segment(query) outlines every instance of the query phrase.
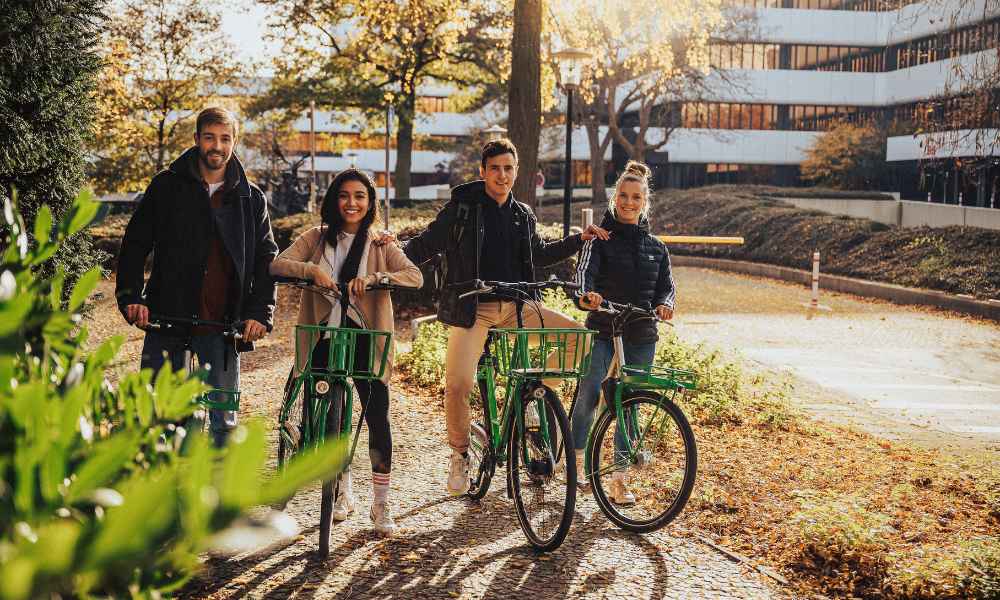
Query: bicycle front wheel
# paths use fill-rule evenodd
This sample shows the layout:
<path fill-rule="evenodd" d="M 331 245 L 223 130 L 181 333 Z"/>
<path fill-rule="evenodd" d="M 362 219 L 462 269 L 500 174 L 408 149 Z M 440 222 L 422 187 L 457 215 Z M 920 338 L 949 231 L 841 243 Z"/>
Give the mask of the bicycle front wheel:
<path fill-rule="evenodd" d="M 639 533 L 657 530 L 673 520 L 685 506 L 693 489 L 697 468 L 697 453 L 694 435 L 686 418 L 678 406 L 662 396 L 641 391 L 623 401 L 624 424 L 620 422 L 614 411 L 604 410 L 594 428 L 588 447 L 591 470 L 589 476 L 595 500 L 608 519 L 620 528 Z"/>
<path fill-rule="evenodd" d="M 329 543 L 333 503 L 339 491 L 340 474 L 332 480 L 323 482 L 321 488 L 321 498 L 319 532 L 319 559 L 326 559 L 329 554 Z M 345 414 L 345 404 L 346 392 L 343 385 L 336 383 L 330 387 L 330 401 L 324 425 L 327 442 L 341 434 L 344 418 L 351 418 Z"/>
<path fill-rule="evenodd" d="M 520 524 L 530 544 L 540 551 L 550 551 L 559 547 L 568 533 L 574 513 L 576 494 L 576 463 L 568 419 L 561 403 L 555 393 L 547 387 L 540 386 L 522 394 L 520 401 L 521 416 L 512 424 L 509 442 L 508 479 Z M 560 439 L 565 441 L 564 458 L 557 464 Z"/>

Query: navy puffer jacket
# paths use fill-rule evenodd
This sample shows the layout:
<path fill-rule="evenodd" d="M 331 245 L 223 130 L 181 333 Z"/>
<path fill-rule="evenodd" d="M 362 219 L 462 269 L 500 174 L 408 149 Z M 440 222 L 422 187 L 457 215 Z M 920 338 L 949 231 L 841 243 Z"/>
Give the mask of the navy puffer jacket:
<path fill-rule="evenodd" d="M 674 309 L 675 291 L 667 248 L 660 240 L 649 233 L 649 222 L 643 218 L 637 226 L 617 222 L 608 210 L 600 226 L 612 232 L 609 241 L 595 239 L 584 243 L 578 263 L 576 281 L 581 285 L 580 294 L 595 291 L 607 300 L 649 308 L 664 305 Z M 636 320 L 627 327 L 623 337 L 627 343 L 649 343 L 658 340 L 656 324 L 648 320 Z M 611 338 L 611 315 L 595 311 L 589 313 L 586 323 L 587 327 L 599 331 L 598 338 L 607 339 Z"/>

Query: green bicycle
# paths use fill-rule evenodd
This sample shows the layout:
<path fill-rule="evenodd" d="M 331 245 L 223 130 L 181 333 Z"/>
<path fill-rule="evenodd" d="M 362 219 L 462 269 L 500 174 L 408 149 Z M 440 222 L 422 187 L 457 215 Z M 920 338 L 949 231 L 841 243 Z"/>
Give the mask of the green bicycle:
<path fill-rule="evenodd" d="M 657 530 L 673 520 L 683 510 L 693 489 L 697 471 L 697 451 L 695 437 L 687 419 L 675 401 L 683 392 L 696 389 L 696 378 L 693 372 L 648 365 L 627 365 L 624 361 L 623 330 L 631 319 L 656 319 L 655 312 L 641 308 L 604 301 L 599 309 L 612 314 L 612 332 L 615 357 L 610 375 L 602 384 L 604 407 L 589 432 L 585 454 L 584 469 L 596 502 L 609 520 L 622 529 L 641 533 Z M 612 487 L 627 485 L 636 499 L 620 503 L 613 501 Z"/>
<path fill-rule="evenodd" d="M 534 283 L 473 282 L 472 289 L 459 297 L 488 294 L 515 302 L 518 328 L 514 329 L 490 329 L 478 367 L 477 378 L 484 419 L 471 424 L 469 497 L 480 500 L 487 493 L 496 467 L 507 463 L 507 494 L 514 502 L 520 525 L 530 545 L 540 551 L 550 551 L 559 547 L 568 533 L 574 514 L 577 478 L 575 456 L 567 415 L 556 392 L 542 382 L 547 379 L 578 379 L 588 371 L 594 332 L 586 329 L 523 328 L 523 308 L 534 301 L 531 292 L 544 289 L 575 289 L 577 284 L 552 280 Z M 498 413 L 497 375 L 506 377 L 503 411 Z M 559 461 L 562 442 L 566 440 L 564 460 Z"/>
<path fill-rule="evenodd" d="M 206 374 L 196 360 L 196 355 L 194 351 L 191 331 L 191 327 L 213 327 L 218 329 L 222 336 L 235 343 L 242 342 L 243 321 L 217 321 L 201 319 L 197 317 L 179 317 L 156 314 L 150 314 L 146 329 L 159 332 L 169 336 L 175 336 L 181 340 L 183 355 L 183 365 L 179 365 L 188 373 L 206 379 Z M 219 388 L 212 388 L 194 400 L 200 406 L 184 425 L 186 430 L 207 432 L 209 419 L 206 410 L 239 411 L 240 393 L 237 389 Z"/>
<path fill-rule="evenodd" d="M 288 278 L 276 278 L 276 283 L 322 293 L 341 304 L 341 322 L 339 327 L 324 325 L 296 325 L 295 365 L 286 383 L 284 397 L 278 420 L 278 468 L 282 469 L 294 454 L 318 447 L 329 437 L 347 437 L 351 435 L 354 395 L 350 380 L 380 379 L 385 372 L 392 336 L 391 332 L 368 329 L 360 310 L 352 312 L 363 328 L 346 327 L 349 308 L 353 308 L 348 295 L 314 285 L 311 281 Z M 329 542 L 334 500 L 339 492 L 340 476 L 323 483 L 321 490 L 319 556 L 324 560 L 329 554 Z M 347 466 L 352 462 L 367 408 L 364 404 L 346 459 Z M 366 286 L 366 290 L 385 291 L 413 288 L 394 285 L 385 280 L 374 285 Z M 316 361 L 313 353 L 320 339 L 329 339 L 329 350 Z"/>

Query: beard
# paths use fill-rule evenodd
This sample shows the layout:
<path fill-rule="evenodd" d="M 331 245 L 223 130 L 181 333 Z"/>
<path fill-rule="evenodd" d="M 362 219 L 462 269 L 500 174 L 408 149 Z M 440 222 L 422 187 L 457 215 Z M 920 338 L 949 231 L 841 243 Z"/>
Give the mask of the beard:
<path fill-rule="evenodd" d="M 206 153 L 199 148 L 198 150 L 200 163 L 210 170 L 218 170 L 224 168 L 228 162 L 230 157 L 220 152 L 212 152 Z"/>

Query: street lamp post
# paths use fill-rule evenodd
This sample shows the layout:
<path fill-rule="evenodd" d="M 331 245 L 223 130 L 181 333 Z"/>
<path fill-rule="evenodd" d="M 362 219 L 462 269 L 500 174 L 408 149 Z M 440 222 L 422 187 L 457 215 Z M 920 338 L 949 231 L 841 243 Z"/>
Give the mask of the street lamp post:
<path fill-rule="evenodd" d="M 495 124 L 481 132 L 484 135 L 487 142 L 502 139 L 508 130 L 497 124 Z"/>
<path fill-rule="evenodd" d="M 563 236 L 569 236 L 570 220 L 570 210 L 573 184 L 572 161 L 572 128 L 573 90 L 580 85 L 582 68 L 586 60 L 590 59 L 590 54 L 582 50 L 571 48 L 567 48 L 553 55 L 558 61 L 562 86 L 566 93 L 567 98 L 564 184 Z"/>

